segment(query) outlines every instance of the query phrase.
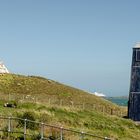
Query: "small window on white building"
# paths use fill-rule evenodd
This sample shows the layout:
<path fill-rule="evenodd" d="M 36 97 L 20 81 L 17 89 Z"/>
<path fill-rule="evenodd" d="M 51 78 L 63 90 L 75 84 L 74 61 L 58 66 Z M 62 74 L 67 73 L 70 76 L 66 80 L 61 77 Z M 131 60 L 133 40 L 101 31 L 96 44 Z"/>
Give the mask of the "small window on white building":
<path fill-rule="evenodd" d="M 140 50 L 136 50 L 136 61 L 140 61 Z"/>

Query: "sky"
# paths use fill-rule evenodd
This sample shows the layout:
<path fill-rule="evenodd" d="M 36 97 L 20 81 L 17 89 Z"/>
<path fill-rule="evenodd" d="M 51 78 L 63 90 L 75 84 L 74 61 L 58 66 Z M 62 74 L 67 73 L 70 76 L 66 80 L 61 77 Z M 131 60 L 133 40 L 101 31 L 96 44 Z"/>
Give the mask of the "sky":
<path fill-rule="evenodd" d="M 45 77 L 72 86 L 76 87 L 89 92 L 101 92 L 108 96 L 121 96 L 129 94 L 130 76 L 131 69 L 132 49 L 138 41 L 140 43 L 140 7 L 139 9 L 140 1 L 138 0 L 25 0 L 21 1 L 17 0 L 0 0 L 0 60 L 2 60 L 11 73 L 26 75 L 36 75 Z"/>

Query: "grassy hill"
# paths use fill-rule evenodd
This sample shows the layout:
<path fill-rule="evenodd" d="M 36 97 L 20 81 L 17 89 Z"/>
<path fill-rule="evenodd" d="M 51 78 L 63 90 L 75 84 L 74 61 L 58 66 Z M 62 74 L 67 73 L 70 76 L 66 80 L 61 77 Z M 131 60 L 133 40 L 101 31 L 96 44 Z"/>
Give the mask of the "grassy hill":
<path fill-rule="evenodd" d="M 40 77 L 34 76 L 25 76 L 10 74 L 6 74 L 4 75 L 0 75 L 0 88 L 1 98 L 7 98 L 7 100 L 10 93 L 10 98 L 18 99 L 17 100 L 21 99 L 25 100 L 35 101 L 43 103 L 47 103 L 51 102 L 51 104 L 55 104 L 57 105 L 61 104 L 66 105 L 82 105 L 82 108 L 85 104 L 86 109 L 91 108 L 95 105 L 99 107 L 105 107 L 104 110 L 105 111 L 111 111 L 107 109 L 111 109 L 118 110 L 121 108 L 104 99 L 98 97 L 94 95 L 88 93 L 84 91 L 71 87 L 52 80 Z"/>
<path fill-rule="evenodd" d="M 111 137 L 114 140 L 139 140 L 140 134 L 140 126 L 134 123 L 133 121 L 122 118 L 122 114 L 114 114 L 118 111 L 125 112 L 127 108 L 118 106 L 104 99 L 100 98 L 81 90 L 71 87 L 65 85 L 52 80 L 40 77 L 32 76 L 25 76 L 10 74 L 0 75 L 0 94 L 1 98 L 0 103 L 0 114 L 6 116 L 22 116 L 26 112 L 31 112 L 37 121 L 42 121 L 49 124 L 57 125 L 61 125 L 67 128 L 71 128 L 88 132 L 98 135 Z M 3 105 L 7 101 L 12 102 L 17 102 L 17 108 L 4 108 Z"/>

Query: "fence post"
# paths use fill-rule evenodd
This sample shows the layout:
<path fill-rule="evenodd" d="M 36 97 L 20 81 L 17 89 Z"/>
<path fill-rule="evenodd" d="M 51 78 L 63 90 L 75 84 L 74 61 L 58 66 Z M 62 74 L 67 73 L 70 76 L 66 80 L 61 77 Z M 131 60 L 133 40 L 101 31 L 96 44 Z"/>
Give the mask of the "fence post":
<path fill-rule="evenodd" d="M 25 98 L 23 94 L 22 99 L 24 103 L 24 101 Z"/>
<path fill-rule="evenodd" d="M 38 102 L 38 98 L 36 96 L 35 98 L 35 102 L 37 103 Z"/>
<path fill-rule="evenodd" d="M 63 100 L 61 98 L 60 102 L 60 106 L 64 105 L 63 104 Z"/>
<path fill-rule="evenodd" d="M 26 131 L 27 123 L 27 119 L 24 119 L 24 140 L 26 140 Z"/>
<path fill-rule="evenodd" d="M 121 111 L 121 118 L 123 116 L 122 109 Z"/>
<path fill-rule="evenodd" d="M 49 105 L 51 105 L 51 99 L 49 97 Z"/>
<path fill-rule="evenodd" d="M 70 102 L 71 104 L 72 109 L 74 106 L 74 102 L 73 101 Z"/>
<path fill-rule="evenodd" d="M 83 111 L 85 108 L 85 104 L 83 102 Z"/>
<path fill-rule="evenodd" d="M 95 109 L 95 105 L 93 103 L 92 107 L 94 111 Z"/>
<path fill-rule="evenodd" d="M 102 106 L 102 112 L 104 115 L 105 110 L 104 106 Z"/>
<path fill-rule="evenodd" d="M 11 132 L 11 117 L 9 117 L 8 120 L 8 132 Z"/>
<path fill-rule="evenodd" d="M 10 136 L 11 128 L 11 117 L 8 117 L 8 140 L 10 140 Z"/>
<path fill-rule="evenodd" d="M 41 123 L 41 140 L 43 140 L 44 136 L 44 123 Z"/>
<path fill-rule="evenodd" d="M 113 109 L 111 107 L 111 115 L 113 115 Z"/>
<path fill-rule="evenodd" d="M 63 127 L 61 127 L 60 130 L 60 140 L 63 140 Z"/>
<path fill-rule="evenodd" d="M 12 100 L 11 99 L 10 92 L 8 96 L 8 101 Z"/>

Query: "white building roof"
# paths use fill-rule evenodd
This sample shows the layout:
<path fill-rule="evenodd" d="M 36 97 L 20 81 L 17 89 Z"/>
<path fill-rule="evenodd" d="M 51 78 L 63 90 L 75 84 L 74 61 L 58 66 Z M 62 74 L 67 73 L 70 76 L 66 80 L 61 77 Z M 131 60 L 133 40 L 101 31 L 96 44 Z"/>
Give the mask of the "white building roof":
<path fill-rule="evenodd" d="M 140 42 L 138 44 L 137 42 L 134 48 L 140 48 Z"/>
<path fill-rule="evenodd" d="M 8 70 L 2 62 L 0 62 L 0 73 L 9 73 L 9 71 Z"/>

